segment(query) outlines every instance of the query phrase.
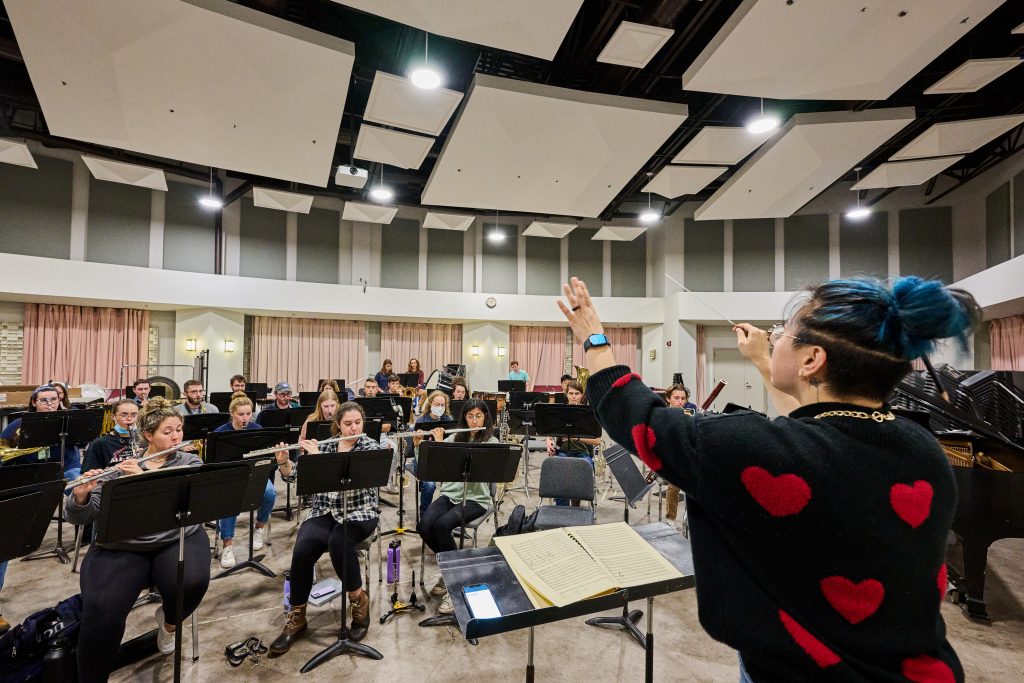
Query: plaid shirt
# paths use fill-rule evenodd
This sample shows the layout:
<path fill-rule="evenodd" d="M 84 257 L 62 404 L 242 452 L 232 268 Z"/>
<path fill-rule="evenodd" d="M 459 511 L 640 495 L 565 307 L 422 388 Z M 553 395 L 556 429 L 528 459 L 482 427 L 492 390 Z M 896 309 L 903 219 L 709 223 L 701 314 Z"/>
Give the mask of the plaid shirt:
<path fill-rule="evenodd" d="M 347 518 L 352 521 L 366 521 L 378 518 L 380 514 L 377 488 L 352 490 L 348 492 Z M 311 499 L 311 509 L 306 519 L 331 514 L 338 523 L 344 523 L 343 493 L 339 492 L 314 494 Z M 353 447 L 353 451 L 369 450 L 381 448 L 381 444 L 365 435 L 361 435 Z M 322 452 L 337 452 L 337 443 L 324 445 Z M 293 467 L 293 476 L 297 471 L 298 465 L 302 459 L 300 455 L 297 462 Z"/>

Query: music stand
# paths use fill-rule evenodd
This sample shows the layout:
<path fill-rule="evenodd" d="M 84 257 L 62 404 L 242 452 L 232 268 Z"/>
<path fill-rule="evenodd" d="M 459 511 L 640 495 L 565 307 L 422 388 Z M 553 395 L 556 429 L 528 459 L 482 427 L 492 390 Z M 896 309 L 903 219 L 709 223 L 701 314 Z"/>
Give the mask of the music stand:
<path fill-rule="evenodd" d="M 547 403 L 549 400 L 549 394 L 542 392 L 511 391 L 509 395 L 508 403 L 507 404 L 509 408 L 524 409 L 530 409 L 533 405 L 541 403 Z"/>
<path fill-rule="evenodd" d="M 468 482 L 493 484 L 511 481 L 515 478 L 521 455 L 518 448 L 512 444 L 489 443 L 436 442 L 431 441 L 420 444 L 417 469 L 432 481 L 462 481 L 463 493 L 460 503 L 460 532 L 459 549 L 463 551 L 465 540 L 465 511 Z M 436 616 L 420 621 L 419 626 L 433 626 L 457 624 L 454 614 Z M 423 572 L 421 566 L 421 581 Z"/>
<path fill-rule="evenodd" d="M 589 406 L 539 403 L 534 405 L 534 424 L 537 436 L 556 437 L 565 437 L 570 441 L 572 437 L 581 438 L 600 438 L 603 430 L 597 420 L 594 410 Z"/>
<path fill-rule="evenodd" d="M 315 406 L 301 406 L 285 409 L 280 409 L 262 410 L 254 420 L 262 427 L 267 428 L 279 428 L 286 427 L 290 429 L 299 429 L 308 416 L 312 414 L 315 410 Z"/>
<path fill-rule="evenodd" d="M 412 398 L 400 396 L 386 396 L 382 397 L 358 397 L 353 400 L 363 408 L 366 418 L 364 422 L 364 431 L 369 435 L 368 426 L 371 420 L 379 422 L 382 430 L 384 423 L 391 424 L 393 433 L 400 432 L 406 419 L 412 417 Z M 407 532 L 415 533 L 415 530 L 404 528 L 404 517 L 406 513 L 404 506 L 404 488 L 401 484 L 405 469 L 407 439 L 396 439 L 398 451 L 397 465 L 395 471 L 399 486 L 397 516 L 397 525 L 394 529 L 382 532 L 381 536 L 401 535 Z M 375 440 L 380 440 L 379 432 Z"/>
<path fill-rule="evenodd" d="M 0 493 L 0 518 L 7 520 L 17 520 L 18 523 L 4 524 L 0 530 L 0 561 L 4 562 L 33 553 L 41 545 L 49 525 L 52 512 L 55 506 L 62 502 L 63 480 L 55 479 L 18 486 L 6 487 L 12 481 L 9 477 Z M 30 465 L 25 467 L 44 467 L 44 465 Z M 36 473 L 41 477 L 47 473 Z"/>
<path fill-rule="evenodd" d="M 211 392 L 208 396 L 208 401 L 218 408 L 221 413 L 228 413 L 230 404 L 234 392 L 229 391 L 227 392 Z M 255 405 L 256 401 L 265 397 L 265 393 L 262 397 L 257 391 L 246 390 L 244 393 Z"/>
<path fill-rule="evenodd" d="M 497 385 L 497 392 L 513 392 L 517 391 L 522 392 L 526 392 L 526 381 L 522 380 L 498 380 Z"/>
<path fill-rule="evenodd" d="M 523 437 L 522 443 L 523 463 L 523 475 L 524 479 L 523 488 L 528 500 L 530 499 L 528 480 L 529 472 L 529 445 L 532 429 L 534 425 L 535 413 L 533 409 L 519 409 L 507 408 L 506 411 L 508 416 L 509 434 L 519 435 Z"/>
<path fill-rule="evenodd" d="M 185 529 L 239 513 L 251 465 L 244 463 L 224 463 L 189 467 L 152 470 L 141 475 L 121 477 L 102 485 L 100 508 L 96 522 L 96 542 L 102 544 L 161 532 L 177 528 L 179 548 L 176 581 L 176 606 L 174 670 L 174 682 L 181 681 L 181 662 Z"/>
<path fill-rule="evenodd" d="M 390 449 L 374 449 L 345 453 L 308 453 L 302 456 L 298 474 L 297 493 L 301 496 L 340 491 L 342 495 L 342 545 L 347 546 L 347 513 L 348 491 L 360 489 L 375 489 L 385 485 L 390 474 L 392 456 Z M 347 562 L 342 566 L 341 629 L 337 641 L 315 655 L 300 669 L 300 673 L 306 673 L 335 655 L 347 653 L 378 660 L 384 658 L 380 652 L 367 645 L 349 640 L 349 632 L 347 622 L 347 596 L 349 589 L 347 578 Z"/>
<path fill-rule="evenodd" d="M 226 412 L 220 412 L 216 413 L 187 414 L 183 416 L 183 441 L 205 440 L 209 433 L 224 424 L 230 419 L 230 415 Z"/>
<path fill-rule="evenodd" d="M 399 380 L 401 385 L 406 388 L 414 388 L 418 387 L 420 383 L 419 378 L 419 373 L 398 373 Z"/>
<path fill-rule="evenodd" d="M 60 463 L 54 462 L 44 462 L 36 464 L 8 465 L 0 467 L 0 491 L 53 481 L 59 481 L 63 483 Z"/>
<path fill-rule="evenodd" d="M 311 392 L 301 391 L 298 394 L 300 406 L 313 406 L 315 407 L 320 394 L 320 392 L 310 391 Z"/>
<path fill-rule="evenodd" d="M 276 457 L 272 454 L 245 460 L 245 453 L 274 446 L 278 443 L 288 441 L 290 433 L 287 429 L 259 429 L 210 433 L 206 450 L 206 461 L 210 463 L 223 463 L 240 462 L 244 460 L 254 462 L 243 498 L 242 510 L 249 510 L 249 554 L 247 559 L 221 572 L 213 578 L 214 580 L 245 569 L 253 569 L 270 578 L 276 577 L 276 573 L 261 563 L 264 555 L 254 556 L 253 538 L 255 525 L 255 511 L 261 504 L 267 481 L 275 468 L 269 464 Z"/>

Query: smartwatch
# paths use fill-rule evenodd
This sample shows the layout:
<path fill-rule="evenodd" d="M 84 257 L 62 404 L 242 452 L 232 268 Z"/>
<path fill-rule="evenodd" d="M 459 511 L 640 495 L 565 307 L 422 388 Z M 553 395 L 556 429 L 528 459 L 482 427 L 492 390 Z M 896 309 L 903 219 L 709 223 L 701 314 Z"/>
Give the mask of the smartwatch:
<path fill-rule="evenodd" d="M 583 346 L 584 352 L 592 348 L 611 345 L 605 334 L 592 334 L 584 341 Z"/>

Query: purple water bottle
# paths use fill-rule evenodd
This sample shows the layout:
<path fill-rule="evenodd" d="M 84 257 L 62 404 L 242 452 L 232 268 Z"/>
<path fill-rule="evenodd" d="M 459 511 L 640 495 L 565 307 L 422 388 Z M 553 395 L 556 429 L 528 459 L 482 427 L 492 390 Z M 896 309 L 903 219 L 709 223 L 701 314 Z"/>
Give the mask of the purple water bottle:
<path fill-rule="evenodd" d="M 400 542 L 397 540 L 393 540 L 388 544 L 387 559 L 387 583 L 396 583 L 399 581 L 400 569 Z"/>
<path fill-rule="evenodd" d="M 283 573 L 284 579 L 283 605 L 284 611 L 287 615 L 291 610 L 290 597 L 290 572 L 286 569 Z"/>

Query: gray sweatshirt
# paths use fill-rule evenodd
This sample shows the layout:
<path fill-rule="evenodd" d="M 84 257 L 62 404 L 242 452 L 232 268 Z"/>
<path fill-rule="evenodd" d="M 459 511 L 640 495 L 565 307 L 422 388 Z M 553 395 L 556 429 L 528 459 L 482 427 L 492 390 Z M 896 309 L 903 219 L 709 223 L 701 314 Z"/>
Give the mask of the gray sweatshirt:
<path fill-rule="evenodd" d="M 110 543 L 97 544 L 109 550 L 147 551 L 159 549 L 178 540 L 178 530 L 175 528 L 170 530 Z M 93 523 L 98 517 L 104 480 L 91 493 L 89 498 L 84 505 L 78 505 L 73 494 L 66 496 L 64 506 L 66 519 L 73 524 L 82 525 Z M 180 451 L 176 451 L 159 470 L 171 467 L 190 466 L 197 467 L 203 465 L 202 461 L 196 454 Z M 202 525 L 193 525 L 186 528 L 185 536 L 202 531 Z M 106 482 L 123 476 L 120 472 Z M 147 471 L 147 462 L 139 466 Z"/>

